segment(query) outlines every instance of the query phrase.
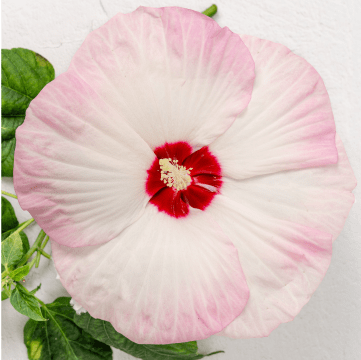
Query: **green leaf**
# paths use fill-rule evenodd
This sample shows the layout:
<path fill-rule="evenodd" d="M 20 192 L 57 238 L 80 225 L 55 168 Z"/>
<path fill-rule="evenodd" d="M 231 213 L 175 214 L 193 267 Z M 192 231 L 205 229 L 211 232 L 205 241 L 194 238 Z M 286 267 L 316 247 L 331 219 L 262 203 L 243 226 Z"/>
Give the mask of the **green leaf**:
<path fill-rule="evenodd" d="M 29 293 L 33 295 L 41 288 L 41 284 L 40 284 L 36 287 L 38 288 L 36 288 L 29 292 Z"/>
<path fill-rule="evenodd" d="M 204 11 L 202 13 L 207 16 L 212 17 L 216 14 L 217 10 L 217 6 L 215 5 L 213 5 L 211 6 Z"/>
<path fill-rule="evenodd" d="M 76 325 L 73 320 L 75 312 L 70 304 L 70 298 L 66 297 L 60 297 L 50 304 L 43 305 L 41 310 L 44 316 L 50 319 L 46 322 L 38 322 L 30 319 L 26 324 L 24 330 L 24 339 L 28 354 L 30 360 L 112 360 L 112 351 L 110 347 L 100 342 L 95 340 L 87 333 Z"/>
<path fill-rule="evenodd" d="M 31 101 L 37 96 L 44 86 L 55 78 L 55 74 L 53 66 L 44 58 L 40 55 L 30 50 L 19 48 L 15 48 L 10 50 L 4 49 L 1 50 L 2 74 L 1 80 L 2 88 L 2 122 L 1 126 L 2 146 L 2 176 L 12 176 L 13 172 L 14 152 L 16 143 L 15 138 L 15 132 L 18 126 L 22 124 L 25 118 L 25 113 Z"/>
<path fill-rule="evenodd" d="M 14 209 L 12 205 L 6 198 L 2 196 L 1 199 L 1 209 L 2 215 L 1 219 L 2 233 L 6 232 L 18 226 L 20 224 L 19 223 L 16 217 Z"/>
<path fill-rule="evenodd" d="M 2 197 L 2 229 L 1 240 L 2 242 L 8 238 L 12 233 L 14 233 L 19 226 L 19 223 L 17 219 L 12 205 L 6 198 Z M 21 231 L 20 236 L 22 243 L 22 247 L 16 250 L 17 245 L 16 241 L 15 244 L 9 244 L 16 247 L 12 249 L 16 252 L 12 255 L 20 254 L 20 249 L 22 254 L 28 251 L 30 247 L 28 239 L 25 233 Z M 2 254 L 9 250 L 8 247 L 9 243 L 4 243 L 6 244 L 2 244 Z M 4 265 L 4 259 L 2 255 L 1 273 L 5 270 Z M 20 259 L 14 261 L 10 266 Z"/>
<path fill-rule="evenodd" d="M 148 345 L 138 344 L 133 342 L 115 330 L 111 323 L 98 319 L 92 318 L 89 313 L 82 313 L 84 314 L 74 316 L 74 322 L 80 327 L 86 331 L 96 339 L 104 343 L 121 350 L 137 358 L 145 360 L 180 360 L 184 359 L 192 360 L 199 359 L 212 354 L 204 355 L 198 354 L 198 349 L 197 344 L 195 341 L 183 343 L 164 345 Z"/>
<path fill-rule="evenodd" d="M 19 281 L 23 279 L 29 273 L 30 269 L 30 265 L 28 264 L 25 265 L 14 270 L 10 272 L 9 277 L 13 279 L 15 281 Z"/>
<path fill-rule="evenodd" d="M 46 318 L 43 317 L 40 308 L 38 300 L 25 288 L 18 283 L 11 293 L 10 302 L 15 309 L 22 314 L 27 316 L 32 319 L 39 321 L 46 321 Z"/>
<path fill-rule="evenodd" d="M 13 175 L 14 154 L 15 148 L 16 143 L 15 138 L 13 138 L 9 140 L 2 140 L 1 147 L 1 175 L 5 177 L 12 177 Z"/>
<path fill-rule="evenodd" d="M 23 248 L 23 252 L 24 254 L 28 252 L 30 248 L 29 241 L 27 236 L 22 230 L 19 234 L 22 242 Z M 12 234 L 21 226 L 19 224 L 17 227 L 6 232 L 1 234 L 1 241 L 3 242 L 5 240 Z M 3 264 L 1 267 L 1 272 L 5 271 L 4 270 Z"/>
<path fill-rule="evenodd" d="M 6 118 L 4 113 L 4 117 L 2 119 L 1 135 L 2 141 L 9 141 L 14 139 L 15 137 L 15 132 L 18 126 L 20 126 L 23 122 L 25 118 L 25 115 L 13 116 L 14 117 L 6 116 Z"/>
<path fill-rule="evenodd" d="M 27 235 L 25 234 L 26 233 L 22 231 L 19 233 L 23 244 L 23 249 L 24 253 L 27 253 L 29 251 L 30 247 L 29 241 Z M 13 233 L 20 227 L 18 226 L 13 229 L 7 231 L 1 234 L 1 241 L 3 241 Z"/>
<path fill-rule="evenodd" d="M 13 233 L 2 242 L 1 251 L 1 261 L 2 265 L 9 267 L 16 264 L 18 262 L 19 262 L 23 255 L 23 247 L 21 238 L 19 234 L 20 233 Z"/>
<path fill-rule="evenodd" d="M 9 299 L 9 296 L 5 290 L 2 290 L 1 295 L 1 301 L 6 300 L 8 297 Z"/>

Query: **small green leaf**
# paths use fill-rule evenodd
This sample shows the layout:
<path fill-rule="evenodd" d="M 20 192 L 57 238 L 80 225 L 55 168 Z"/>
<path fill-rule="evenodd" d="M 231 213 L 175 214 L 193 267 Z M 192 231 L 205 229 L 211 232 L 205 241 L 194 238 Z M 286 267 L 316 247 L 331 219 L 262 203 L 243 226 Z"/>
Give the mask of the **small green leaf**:
<path fill-rule="evenodd" d="M 30 269 L 30 265 L 28 264 L 25 265 L 14 270 L 10 272 L 9 277 L 13 279 L 15 281 L 19 281 L 23 279 L 29 273 Z"/>
<path fill-rule="evenodd" d="M 2 211 L 1 224 L 2 227 L 1 232 L 3 233 L 8 231 L 18 226 L 20 224 L 19 223 L 16 217 L 15 212 L 12 205 L 6 198 L 2 196 L 1 199 L 1 213 Z"/>
<path fill-rule="evenodd" d="M 23 249 L 24 253 L 27 253 L 29 251 L 30 247 L 29 241 L 27 235 L 25 234 L 26 233 L 22 231 L 19 233 L 23 244 Z M 3 241 L 13 233 L 20 227 L 18 226 L 1 234 L 1 241 Z"/>
<path fill-rule="evenodd" d="M 84 314 L 74 316 L 74 321 L 76 324 L 98 340 L 113 347 L 117 348 L 135 357 L 145 360 L 183 360 L 193 360 L 200 359 L 209 355 L 198 354 L 198 349 L 196 341 L 190 341 L 192 342 L 164 345 L 145 345 L 135 343 L 116 331 L 110 323 L 99 319 L 92 318 L 89 313 L 82 313 Z"/>
<path fill-rule="evenodd" d="M 30 360 L 112 360 L 112 351 L 109 346 L 95 340 L 87 333 L 76 325 L 73 321 L 75 312 L 70 304 L 70 298 L 60 297 L 50 304 L 43 305 L 41 310 L 44 316 L 50 319 L 46 322 L 38 322 L 30 319 L 26 324 L 24 330 L 24 339 L 28 354 Z"/>
<path fill-rule="evenodd" d="M 19 262 L 23 255 L 23 247 L 21 238 L 19 234 L 20 233 L 13 233 L 2 242 L 1 251 L 1 261 L 2 265 L 9 267 L 16 264 L 18 262 Z"/>
<path fill-rule="evenodd" d="M 19 234 L 22 241 L 23 248 L 23 252 L 24 254 L 28 252 L 30 248 L 29 241 L 27 236 L 22 230 Z M 5 240 L 12 234 L 21 226 L 19 224 L 17 227 L 6 232 L 1 234 L 1 241 L 3 242 Z M 4 267 L 2 264 L 1 266 L 1 270 L 3 273 L 4 269 Z"/>
<path fill-rule="evenodd" d="M 41 288 L 41 284 L 39 284 L 36 288 L 29 292 L 29 293 L 33 295 Z"/>
<path fill-rule="evenodd" d="M 212 17 L 216 14 L 217 10 L 218 10 L 216 5 L 213 5 L 211 6 L 204 11 L 202 13 L 207 16 Z"/>
<path fill-rule="evenodd" d="M 21 285 L 17 284 L 15 288 L 13 289 L 11 294 L 10 301 L 12 305 L 15 309 L 22 314 L 27 316 L 32 319 L 39 321 L 46 321 L 46 318 L 43 317 L 40 308 L 39 303 L 35 297 L 25 288 Z"/>
<path fill-rule="evenodd" d="M 55 78 L 55 74 L 53 66 L 44 58 L 40 55 L 30 50 L 19 48 L 15 48 L 10 50 L 4 49 L 1 50 L 2 74 L 1 78 L 2 90 L 2 122 L 1 126 L 2 146 L 2 176 L 12 176 L 13 172 L 14 152 L 16 143 L 15 138 L 15 132 L 18 126 L 22 124 L 25 118 L 25 112 L 30 103 L 39 93 L 44 86 Z"/>
<path fill-rule="evenodd" d="M 9 297 L 8 293 L 4 290 L 2 290 L 1 295 L 1 301 L 6 300 L 8 297 L 9 299 Z"/>

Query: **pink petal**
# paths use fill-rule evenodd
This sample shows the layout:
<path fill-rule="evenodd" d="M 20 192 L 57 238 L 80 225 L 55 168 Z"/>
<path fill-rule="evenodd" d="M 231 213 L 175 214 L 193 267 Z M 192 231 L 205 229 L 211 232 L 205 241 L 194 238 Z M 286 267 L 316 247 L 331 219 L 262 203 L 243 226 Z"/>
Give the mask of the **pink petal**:
<path fill-rule="evenodd" d="M 327 270 L 331 260 L 332 246 L 332 235 L 295 223 L 274 218 L 246 206 L 240 202 L 236 202 L 225 196 L 219 195 L 214 201 L 207 211 L 216 216 L 217 222 L 238 249 L 239 257 L 250 291 L 249 301 L 241 314 L 219 334 L 235 338 L 246 338 L 267 336 L 281 323 L 291 321 L 308 301 L 322 280 Z"/>
<path fill-rule="evenodd" d="M 256 76 L 251 102 L 247 108 L 237 119 L 231 128 L 211 145 L 210 149 L 220 161 L 224 175 L 242 179 L 285 170 L 319 166 L 337 163 L 337 153 L 335 145 L 335 126 L 329 97 L 323 82 L 316 70 L 306 61 L 289 50 L 285 46 L 250 36 L 242 36 L 242 39 L 248 47 L 254 59 Z"/>
<path fill-rule="evenodd" d="M 248 290 L 238 258 L 237 250 L 215 223 L 214 219 L 200 210 L 190 209 L 191 214 L 187 218 L 175 219 L 158 211 L 155 207 L 149 205 L 140 219 L 121 233 L 118 237 L 103 245 L 93 247 L 69 248 L 52 241 L 53 256 L 56 268 L 60 275 L 60 280 L 72 297 L 94 317 L 110 321 L 116 330 L 137 343 L 175 343 L 206 338 L 220 331 L 241 313 L 248 299 Z"/>
<path fill-rule="evenodd" d="M 334 239 L 339 235 L 354 201 L 352 191 L 356 186 L 356 180 L 348 159 L 343 145 L 338 135 L 336 135 L 336 142 L 338 153 L 338 163 L 321 167 L 282 172 L 240 181 L 224 178 L 222 193 L 226 196 L 251 208 L 256 209 L 264 214 L 271 214 L 276 218 L 290 221 L 331 234 Z"/>
<path fill-rule="evenodd" d="M 16 132 L 17 144 L 15 152 L 14 185 L 22 209 L 30 212 L 42 229 L 54 240 L 62 244 L 73 247 L 100 244 L 110 240 L 116 236 L 127 226 L 139 218 L 149 198 L 145 191 L 146 172 L 155 157 L 148 145 L 123 121 L 119 117 L 115 110 L 111 108 L 82 80 L 70 71 L 58 77 L 44 88 L 42 92 L 32 101 L 27 111 L 25 122 Z"/>
<path fill-rule="evenodd" d="M 218 195 L 207 210 L 216 217 L 219 224 L 237 248 L 250 291 L 250 299 L 241 315 L 220 334 L 238 338 L 266 336 L 281 323 L 292 320 L 306 303 L 321 281 L 329 265 L 331 254 L 331 243 L 341 231 L 348 213 L 354 201 L 352 191 L 357 184 L 340 139 L 336 135 L 339 163 L 316 168 L 311 168 L 277 173 L 244 180 L 223 179 L 222 195 Z"/>
<path fill-rule="evenodd" d="M 212 19 L 198 12 L 177 7 L 155 8 L 140 7 L 130 14 L 118 14 L 103 26 L 91 33 L 73 58 L 70 68 L 89 84 L 95 92 L 117 111 L 120 118 L 128 122 L 153 149 L 167 142 L 187 141 L 196 149 L 208 144 L 225 131 L 232 124 L 236 117 L 247 105 L 251 96 L 254 77 L 254 63 L 247 48 L 239 37 L 227 28 L 222 28 Z"/>

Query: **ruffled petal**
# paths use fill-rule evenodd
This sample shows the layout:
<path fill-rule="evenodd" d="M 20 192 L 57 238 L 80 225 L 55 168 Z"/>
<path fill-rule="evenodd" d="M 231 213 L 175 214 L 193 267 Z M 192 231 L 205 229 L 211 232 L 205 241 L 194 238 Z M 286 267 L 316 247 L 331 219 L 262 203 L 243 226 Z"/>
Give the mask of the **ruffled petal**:
<path fill-rule="evenodd" d="M 237 248 L 250 291 L 250 299 L 241 315 L 220 334 L 241 338 L 266 336 L 281 323 L 292 320 L 306 303 L 321 281 L 330 263 L 332 241 L 338 236 L 354 201 L 352 191 L 357 184 L 340 138 L 336 135 L 339 163 L 321 167 L 281 172 L 245 180 L 235 180 L 223 177 L 222 195 L 216 197 L 207 211 L 216 217 L 218 223 Z"/>
<path fill-rule="evenodd" d="M 210 149 L 220 161 L 224 175 L 241 179 L 285 170 L 319 166 L 337 163 L 337 153 L 335 145 L 335 126 L 329 97 L 323 82 L 316 70 L 306 61 L 293 53 L 285 46 L 250 36 L 242 36 L 242 39 L 248 47 L 255 62 L 255 69 L 256 77 L 251 101 L 245 111 L 240 114 L 235 122 L 229 130 L 210 145 Z"/>
<path fill-rule="evenodd" d="M 118 117 L 117 113 L 105 103 L 90 87 L 71 72 L 67 72 L 46 86 L 43 90 L 31 103 L 27 111 L 25 122 L 16 132 L 17 145 L 15 150 L 14 185 L 22 209 L 29 211 L 36 221 L 52 239 L 64 245 L 72 247 L 101 244 L 114 238 L 127 226 L 139 218 L 149 198 L 145 190 L 147 171 L 155 156 L 149 147 L 139 135 Z"/>
<path fill-rule="evenodd" d="M 281 323 L 291 321 L 308 301 L 322 280 L 330 264 L 332 251 L 332 236 L 324 232 L 295 223 L 274 218 L 236 202 L 220 194 L 206 211 L 216 216 L 217 222 L 238 249 L 239 256 L 250 291 L 249 301 L 241 314 L 219 334 L 235 338 L 246 338 L 267 336 Z"/>
<path fill-rule="evenodd" d="M 116 330 L 137 343 L 154 343 L 159 344 L 183 342 L 205 338 L 220 331 L 242 312 L 248 298 L 248 288 L 238 258 L 237 250 L 207 213 L 196 209 L 190 209 L 191 214 L 187 218 L 175 219 L 165 214 L 159 213 L 157 209 L 149 205 L 140 219 L 121 233 L 118 237 L 107 243 L 100 246 L 77 248 L 69 248 L 52 241 L 53 256 L 61 282 L 74 299 L 94 317 L 110 321 Z"/>
<path fill-rule="evenodd" d="M 153 149 L 167 142 L 187 141 L 196 149 L 208 144 L 225 131 L 232 124 L 236 117 L 247 105 L 251 96 L 254 77 L 254 63 L 247 48 L 239 37 L 227 28 L 222 28 L 212 19 L 200 13 L 191 10 L 176 7 L 154 8 L 141 7 L 129 14 L 118 14 L 103 26 L 91 33 L 77 52 L 73 59 L 70 67 L 96 91 L 110 106 L 115 108 L 119 117 L 129 123 Z"/>
<path fill-rule="evenodd" d="M 291 221 L 299 224 L 332 234 L 334 240 L 338 236 L 342 229 L 349 212 L 354 202 L 352 191 L 356 186 L 356 179 L 354 175 L 341 140 L 336 134 L 336 142 L 338 154 L 338 163 L 316 168 L 305 169 L 283 172 L 262 176 L 240 181 L 227 178 L 223 178 L 222 194 L 249 207 L 261 212 L 266 215 L 272 214 L 275 218 Z"/>

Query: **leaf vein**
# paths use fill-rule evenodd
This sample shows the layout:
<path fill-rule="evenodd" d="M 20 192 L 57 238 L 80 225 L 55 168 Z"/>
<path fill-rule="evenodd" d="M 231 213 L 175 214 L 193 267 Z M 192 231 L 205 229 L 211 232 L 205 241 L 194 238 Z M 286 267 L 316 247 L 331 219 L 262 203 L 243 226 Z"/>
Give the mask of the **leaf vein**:
<path fill-rule="evenodd" d="M 78 359 L 75 353 L 74 352 L 72 347 L 71 347 L 69 342 L 68 339 L 60 326 L 54 317 L 52 316 L 51 311 L 48 310 L 46 306 L 42 306 L 49 315 L 58 328 L 60 332 L 65 340 L 66 344 L 71 351 L 71 354 L 74 355 L 75 359 Z"/>
<path fill-rule="evenodd" d="M 19 94 L 28 98 L 31 100 L 33 100 L 33 98 L 32 98 L 26 94 L 23 93 L 17 90 L 13 89 L 8 86 L 4 85 L 1 86 L 4 87 Z"/>

